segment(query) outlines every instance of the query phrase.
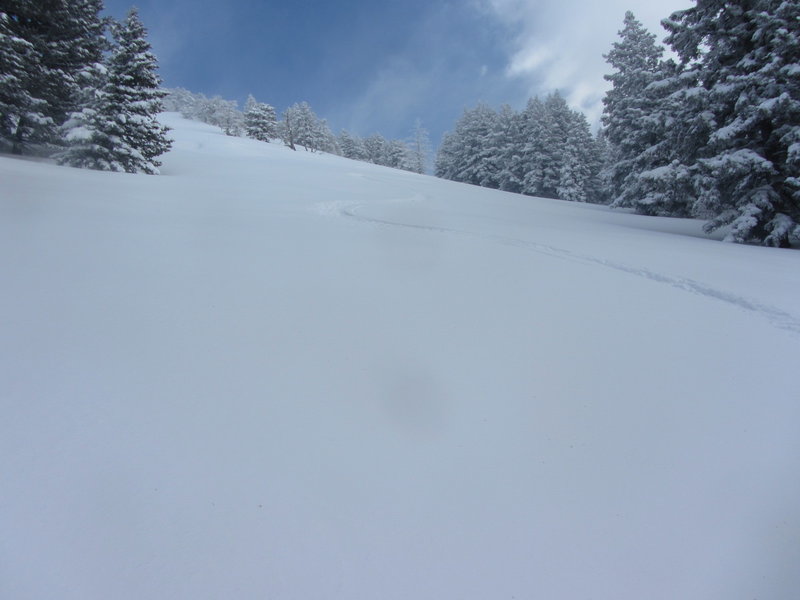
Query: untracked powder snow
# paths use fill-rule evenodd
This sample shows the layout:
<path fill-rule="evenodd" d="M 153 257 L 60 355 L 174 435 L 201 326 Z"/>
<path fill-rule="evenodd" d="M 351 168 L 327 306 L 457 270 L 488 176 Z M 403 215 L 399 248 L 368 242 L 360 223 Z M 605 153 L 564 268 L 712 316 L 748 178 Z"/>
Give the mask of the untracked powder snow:
<path fill-rule="evenodd" d="M 164 114 L 175 141 L 158 177 L 89 171 L 3 156 L 0 168 L 0 598 L 11 600 L 347 599 L 794 600 L 800 592 L 800 304 L 800 252 L 722 243 L 704 235 L 699 221 L 643 217 L 603 207 L 507 194 L 269 143 L 225 136 L 216 128 Z"/>

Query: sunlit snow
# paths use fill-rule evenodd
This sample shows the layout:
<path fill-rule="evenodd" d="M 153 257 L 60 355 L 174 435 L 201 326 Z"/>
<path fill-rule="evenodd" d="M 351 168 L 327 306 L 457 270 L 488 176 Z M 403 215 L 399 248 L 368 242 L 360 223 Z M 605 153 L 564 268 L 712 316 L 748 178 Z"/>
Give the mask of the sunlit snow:
<path fill-rule="evenodd" d="M 703 237 L 700 222 L 642 217 L 595 206 L 517 196 L 222 134 L 212 127 L 165 115 L 176 142 L 158 176 L 94 172 L 0 156 L 0 598 L 12 600 L 343 599 L 383 600 L 550 599 L 795 599 L 800 589 L 800 304 L 800 252 L 728 244 Z"/>

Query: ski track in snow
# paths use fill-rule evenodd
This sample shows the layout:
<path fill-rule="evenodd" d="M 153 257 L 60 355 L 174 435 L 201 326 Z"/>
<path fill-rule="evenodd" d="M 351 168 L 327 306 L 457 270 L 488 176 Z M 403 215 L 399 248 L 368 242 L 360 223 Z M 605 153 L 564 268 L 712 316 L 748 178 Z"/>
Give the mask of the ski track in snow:
<path fill-rule="evenodd" d="M 591 265 L 597 265 L 671 286 L 671 287 L 719 301 L 759 315 L 778 328 L 800 337 L 800 318 L 778 308 L 760 303 L 688 278 L 674 277 L 617 262 L 573 252 L 569 250 L 518 238 L 438 226 L 400 222 L 365 216 L 355 211 L 362 203 L 340 201 L 335 203 L 325 203 L 327 208 L 319 207 L 322 214 L 338 214 L 356 221 L 367 223 L 473 237 L 500 244 L 518 247 L 564 260 Z M 408 199 L 398 199 L 394 202 L 415 202 L 421 199 L 416 196 Z"/>

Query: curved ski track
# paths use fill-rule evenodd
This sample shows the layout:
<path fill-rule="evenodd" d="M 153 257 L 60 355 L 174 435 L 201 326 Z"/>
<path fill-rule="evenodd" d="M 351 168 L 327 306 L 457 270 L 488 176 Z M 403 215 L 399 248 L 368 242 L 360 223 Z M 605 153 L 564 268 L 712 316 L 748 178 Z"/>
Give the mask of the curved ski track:
<path fill-rule="evenodd" d="M 548 245 L 506 236 L 445 227 L 400 222 L 360 215 L 355 211 L 360 203 L 337 202 L 335 206 L 329 207 L 328 214 L 336 213 L 359 222 L 479 238 L 486 241 L 517 247 L 571 262 L 600 266 L 671 286 L 671 287 L 719 301 L 756 314 L 770 322 L 775 327 L 787 331 L 796 336 L 800 335 L 800 318 L 780 309 L 728 292 L 688 278 L 674 277 L 617 262 L 573 252 L 569 250 Z"/>

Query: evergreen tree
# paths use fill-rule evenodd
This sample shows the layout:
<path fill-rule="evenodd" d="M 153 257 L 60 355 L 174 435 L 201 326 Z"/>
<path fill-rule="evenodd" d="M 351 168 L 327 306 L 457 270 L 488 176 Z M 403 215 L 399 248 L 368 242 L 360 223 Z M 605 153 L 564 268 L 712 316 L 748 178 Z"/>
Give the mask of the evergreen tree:
<path fill-rule="evenodd" d="M 277 120 L 274 108 L 268 104 L 257 102 L 253 96 L 249 95 L 245 106 L 244 115 L 244 126 L 247 136 L 262 141 L 269 141 L 278 137 L 278 131 Z"/>
<path fill-rule="evenodd" d="M 132 9 L 124 22 L 114 27 L 115 46 L 108 60 L 107 69 L 94 69 L 89 94 L 80 110 L 73 112 L 63 129 L 69 146 L 59 157 L 59 162 L 76 166 L 115 171 L 157 173 L 161 163 L 155 159 L 170 148 L 171 142 L 167 137 L 167 128 L 159 124 L 156 118 L 161 109 L 161 98 L 165 95 L 159 88 L 160 81 L 157 74 L 157 62 L 146 39 L 146 31 L 138 17 L 136 9 Z"/>
<path fill-rule="evenodd" d="M 437 177 L 450 180 L 454 180 L 457 169 L 457 163 L 459 148 L 459 140 L 454 132 L 446 132 L 443 136 L 434 163 L 434 175 Z"/>
<path fill-rule="evenodd" d="M 226 135 L 235 137 L 241 135 L 244 125 L 244 118 L 242 112 L 238 110 L 237 103 L 235 100 L 226 100 L 217 95 L 209 99 L 204 97 L 197 107 L 198 115 L 202 121 L 220 127 Z"/>
<path fill-rule="evenodd" d="M 561 95 L 556 92 L 546 98 L 544 104 L 544 113 L 541 148 L 542 152 L 540 189 L 538 195 L 549 198 L 559 198 L 559 187 L 566 189 L 567 185 L 572 186 L 572 182 L 562 184 L 562 178 L 572 178 L 572 170 L 565 170 L 565 165 L 569 162 L 573 163 L 571 169 L 579 169 L 577 152 L 570 147 L 570 136 L 573 131 L 573 113 Z"/>
<path fill-rule="evenodd" d="M 421 174 L 425 173 L 429 155 L 431 150 L 428 131 L 423 127 L 420 119 L 416 119 L 410 142 L 410 162 L 408 170 Z"/>
<path fill-rule="evenodd" d="M 612 201 L 611 194 L 611 167 L 615 160 L 604 129 L 600 128 L 595 137 L 594 144 L 594 155 L 593 170 L 596 174 L 594 182 L 593 201 L 600 204 L 608 204 Z"/>
<path fill-rule="evenodd" d="M 522 143 L 521 147 L 522 163 L 521 175 L 522 179 L 520 191 L 526 195 L 539 196 L 543 194 L 542 182 L 544 174 L 544 167 L 549 155 L 549 150 L 546 146 L 546 136 L 547 120 L 545 106 L 538 97 L 530 98 L 521 116 Z"/>
<path fill-rule="evenodd" d="M 342 155 L 346 158 L 362 161 L 368 160 L 363 141 L 360 137 L 352 134 L 345 130 L 342 130 L 339 135 L 337 142 Z"/>
<path fill-rule="evenodd" d="M 522 191 L 525 173 L 524 152 L 525 143 L 523 123 L 524 124 L 523 116 L 515 111 L 508 105 L 503 105 L 497 116 L 496 127 L 493 144 L 497 156 L 498 172 L 497 178 L 498 188 L 502 190 L 517 193 Z"/>
<path fill-rule="evenodd" d="M 493 154 L 497 115 L 490 107 L 484 104 L 480 104 L 473 109 L 466 110 L 457 123 L 454 131 L 444 137 L 436 163 L 436 174 L 441 177 L 470 184 L 497 188 L 499 167 Z"/>
<path fill-rule="evenodd" d="M 641 154 L 657 140 L 652 129 L 644 126 L 644 121 L 653 110 L 646 93 L 648 86 L 656 79 L 659 69 L 663 48 L 655 44 L 656 36 L 648 32 L 629 10 L 625 15 L 623 28 L 619 33 L 620 41 L 613 44 L 612 49 L 604 58 L 614 68 L 614 72 L 604 77 L 613 85 L 603 98 L 604 108 L 602 119 L 605 129 L 605 136 L 611 148 L 613 163 L 609 166 L 607 177 L 611 187 L 610 194 L 616 201 L 622 196 L 624 181 L 637 167 L 636 163 Z M 623 201 L 619 200 L 617 205 L 622 205 Z"/>
<path fill-rule="evenodd" d="M 295 145 L 302 145 L 306 150 L 312 152 L 319 151 L 337 154 L 341 153 L 336 139 L 325 120 L 318 117 L 307 102 L 299 102 L 286 109 L 283 120 L 280 125 L 280 132 L 285 144 L 291 148 L 296 149 Z"/>
<path fill-rule="evenodd" d="M 379 165 L 385 165 L 387 161 L 387 150 L 388 142 L 381 134 L 374 134 L 363 139 L 363 144 L 367 161 Z"/>
<path fill-rule="evenodd" d="M 303 145 L 307 151 L 315 151 L 314 144 L 316 121 L 316 116 L 311 109 L 307 102 L 296 103 L 285 110 L 282 128 L 282 132 L 284 141 L 290 148 L 295 149 L 295 144 Z"/>
<path fill-rule="evenodd" d="M 728 226 L 726 240 L 786 247 L 800 234 L 800 72 L 800 4 L 781 0 L 742 0 L 736 3 L 717 0 L 698 0 L 693 8 L 675 13 L 664 23 L 670 34 L 667 40 L 680 56 L 683 70 L 694 75 L 699 83 L 694 94 L 702 99 L 707 132 L 694 163 L 685 162 L 683 166 L 691 170 L 698 196 L 693 208 L 694 215 L 712 218 L 707 225 L 708 231 Z"/>
<path fill-rule="evenodd" d="M 20 37 L 14 20 L 17 16 L 8 13 L 3 7 L 0 11 L 0 148 L 11 150 L 17 153 L 21 152 L 21 142 L 30 135 L 32 126 L 46 126 L 52 124 L 52 119 L 46 116 L 46 102 L 31 95 L 31 82 L 38 74 L 41 60 L 38 52 L 33 43 Z"/>
<path fill-rule="evenodd" d="M 506 106 L 502 107 L 499 113 L 484 105 L 466 111 L 457 123 L 453 132 L 445 135 L 438 153 L 435 166 L 436 176 L 476 185 L 539 196 L 579 201 L 598 201 L 602 196 L 599 190 L 599 174 L 602 164 L 602 158 L 584 115 L 569 108 L 563 98 L 555 92 L 543 102 L 533 97 L 521 114 Z"/>
<path fill-rule="evenodd" d="M 414 159 L 411 151 L 405 143 L 399 140 L 390 140 L 387 144 L 384 165 L 390 167 L 409 171 L 413 171 L 413 165 Z"/>
<path fill-rule="evenodd" d="M 318 118 L 307 102 L 302 102 L 296 105 L 296 116 L 295 121 L 297 128 L 297 143 L 305 147 L 306 150 L 314 152 L 318 149 L 319 134 L 317 122 Z"/>
<path fill-rule="evenodd" d="M 695 72 L 683 69 L 670 60 L 661 63 L 653 81 L 645 90 L 643 104 L 647 109 L 639 131 L 635 133 L 643 143 L 643 151 L 629 160 L 629 172 L 624 176 L 619 193 L 611 205 L 617 207 L 634 207 L 638 213 L 653 216 L 689 217 L 695 196 L 693 167 L 699 150 L 708 135 L 708 113 L 705 109 L 706 101 Z"/>
<path fill-rule="evenodd" d="M 561 164 L 557 189 L 557 197 L 564 200 L 584 202 L 592 200 L 591 195 L 597 188 L 596 181 L 599 169 L 595 152 L 596 147 L 587 120 L 583 114 L 575 111 L 569 111 L 568 116 L 567 134 L 563 157 Z"/>
<path fill-rule="evenodd" d="M 166 94 L 162 101 L 162 104 L 165 111 L 178 112 L 187 118 L 192 119 L 196 118 L 196 110 L 199 99 L 199 95 L 191 92 L 183 88 L 171 88 L 173 89 L 162 88 Z"/>
<path fill-rule="evenodd" d="M 3 16 L 0 20 L 0 59 L 4 64 L 3 77 L 0 81 L 0 95 L 3 99 L 3 137 L 12 144 L 14 152 L 21 153 L 29 144 L 50 144 L 58 142 L 57 129 L 76 108 L 81 95 L 81 85 L 100 62 L 105 45 L 104 22 L 99 15 L 102 8 L 102 0 L 5 0 L 1 9 Z M 13 52 L 17 58 L 8 60 Z"/>
<path fill-rule="evenodd" d="M 316 126 L 316 140 L 315 145 L 317 150 L 336 155 L 341 155 L 341 151 L 338 144 L 336 137 L 331 131 L 326 119 L 318 119 Z"/>

